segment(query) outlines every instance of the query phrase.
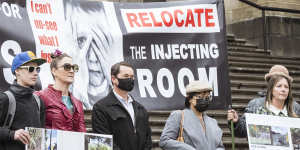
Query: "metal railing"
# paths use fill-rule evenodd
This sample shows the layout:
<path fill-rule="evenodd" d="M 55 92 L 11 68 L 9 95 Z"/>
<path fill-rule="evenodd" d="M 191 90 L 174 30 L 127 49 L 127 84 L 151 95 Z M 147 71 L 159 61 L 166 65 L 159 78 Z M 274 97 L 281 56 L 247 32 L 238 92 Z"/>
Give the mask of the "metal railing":
<path fill-rule="evenodd" d="M 262 17 L 263 21 L 262 26 L 264 45 L 264 49 L 266 52 L 269 48 L 269 42 L 268 44 L 269 39 L 268 34 L 267 36 L 268 26 L 267 27 L 268 23 L 268 22 L 266 18 L 265 11 L 274 11 L 285 12 L 289 13 L 300 14 L 300 10 L 293 9 L 281 8 L 274 7 L 262 6 L 248 0 L 239 0 L 239 1 L 244 3 L 248 5 L 256 8 L 262 11 Z"/>

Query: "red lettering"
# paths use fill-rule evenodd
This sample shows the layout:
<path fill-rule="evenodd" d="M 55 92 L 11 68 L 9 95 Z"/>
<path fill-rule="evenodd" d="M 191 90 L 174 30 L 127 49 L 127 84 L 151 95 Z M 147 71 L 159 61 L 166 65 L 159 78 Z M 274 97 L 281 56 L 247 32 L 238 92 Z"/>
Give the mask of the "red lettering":
<path fill-rule="evenodd" d="M 45 59 L 45 61 L 46 59 L 48 63 L 51 63 L 52 59 L 51 58 L 51 54 L 49 53 L 44 53 L 42 49 L 41 52 L 41 58 Z"/>
<path fill-rule="evenodd" d="M 215 25 L 215 23 L 214 22 L 210 23 L 209 20 L 214 19 L 212 15 L 210 15 L 208 14 L 213 12 L 213 10 L 211 9 L 205 9 L 206 26 L 209 27 L 214 27 Z"/>
<path fill-rule="evenodd" d="M 153 14 L 153 12 L 150 12 L 150 15 L 152 20 L 155 27 L 161 27 L 162 26 L 162 22 L 157 22 Z"/>
<path fill-rule="evenodd" d="M 187 12 L 186 22 L 185 27 L 189 27 L 188 26 L 190 23 L 194 28 L 195 26 L 195 25 L 193 13 L 191 9 L 188 9 Z"/>
<path fill-rule="evenodd" d="M 34 12 L 33 5 L 33 1 L 31 1 L 31 6 L 32 12 Z"/>
<path fill-rule="evenodd" d="M 173 18 L 171 13 L 167 11 L 162 11 L 161 14 L 162 19 L 165 25 L 168 27 L 172 26 L 173 22 Z M 165 15 L 168 15 L 169 17 L 169 21 L 168 23 L 165 17 Z"/>
<path fill-rule="evenodd" d="M 55 38 L 55 39 L 57 47 L 59 47 L 58 39 L 56 35 Z"/>
<path fill-rule="evenodd" d="M 204 11 L 202 8 L 200 9 L 195 9 L 195 13 L 197 14 L 198 23 L 198 27 L 201 27 L 201 15 Z"/>
<path fill-rule="evenodd" d="M 38 7 L 37 9 L 38 5 L 36 2 L 35 6 L 35 10 L 38 14 Z"/>
<path fill-rule="evenodd" d="M 141 27 L 142 26 L 138 23 L 136 14 L 132 13 L 128 13 L 126 14 L 127 16 L 128 22 L 129 22 L 131 27 L 134 27 L 134 22 L 137 27 Z"/>
<path fill-rule="evenodd" d="M 175 22 L 177 26 L 182 27 L 184 23 L 184 20 L 181 20 L 179 23 L 178 18 L 178 14 L 182 14 L 180 15 L 185 14 L 180 10 L 175 10 L 174 12 L 174 16 Z"/>
<path fill-rule="evenodd" d="M 47 56 L 48 63 L 51 63 L 52 60 L 51 55 L 49 52 Z"/>
<path fill-rule="evenodd" d="M 52 15 L 51 5 L 48 3 L 47 3 L 50 15 L 51 13 Z"/>
<path fill-rule="evenodd" d="M 142 25 L 145 27 L 150 27 L 153 25 L 150 23 L 146 23 L 145 21 L 149 20 L 148 15 L 147 17 L 147 13 L 138 13 L 139 16 L 141 20 Z"/>

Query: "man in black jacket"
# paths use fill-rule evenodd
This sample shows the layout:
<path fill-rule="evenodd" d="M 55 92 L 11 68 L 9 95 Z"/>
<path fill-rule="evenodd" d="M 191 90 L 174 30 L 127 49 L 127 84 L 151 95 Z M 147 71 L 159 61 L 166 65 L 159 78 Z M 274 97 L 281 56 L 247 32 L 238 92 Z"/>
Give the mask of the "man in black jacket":
<path fill-rule="evenodd" d="M 103 134 L 113 134 L 113 150 L 150 150 L 152 146 L 151 135 L 151 131 L 148 119 L 149 119 L 148 114 L 145 108 L 131 97 L 128 92 L 132 90 L 134 86 L 134 71 L 132 66 L 125 62 L 121 62 L 116 64 L 111 67 L 111 78 L 113 86 L 113 90 L 103 99 L 99 100 L 93 107 L 92 118 L 92 124 L 93 132 Z"/>
<path fill-rule="evenodd" d="M 33 95 L 34 90 L 33 87 L 36 83 L 38 79 L 38 74 L 40 70 L 39 65 L 45 63 L 45 60 L 43 59 L 36 58 L 33 52 L 27 51 L 16 55 L 13 61 L 11 70 L 16 77 L 15 81 L 8 90 L 12 93 L 15 98 L 16 102 L 16 108 L 15 113 L 12 124 L 9 128 L 4 126 L 5 119 L 8 112 L 9 100 L 7 95 L 1 92 L 0 95 L 0 150 L 25 150 L 25 144 L 29 144 L 30 137 L 27 131 L 24 131 L 25 127 L 44 127 L 44 119 L 45 121 L 44 112 L 44 105 L 42 101 L 40 101 L 40 108 Z"/>

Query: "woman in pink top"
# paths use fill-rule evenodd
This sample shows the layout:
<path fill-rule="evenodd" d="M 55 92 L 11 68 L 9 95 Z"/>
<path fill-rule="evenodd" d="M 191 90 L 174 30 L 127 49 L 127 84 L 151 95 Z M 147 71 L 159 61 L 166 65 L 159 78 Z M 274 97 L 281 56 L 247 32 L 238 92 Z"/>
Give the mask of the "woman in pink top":
<path fill-rule="evenodd" d="M 50 85 L 45 89 L 41 91 L 35 93 L 44 101 L 46 109 L 46 122 L 45 124 L 46 128 L 57 129 L 71 131 L 86 132 L 84 121 L 84 115 L 82 103 L 72 95 L 69 91 L 69 86 L 73 83 L 74 79 L 74 75 L 79 69 L 78 65 L 72 63 L 72 58 L 66 54 L 56 49 L 55 53 L 51 54 L 52 61 L 50 65 L 51 72 L 53 77 L 55 81 L 54 85 Z"/>

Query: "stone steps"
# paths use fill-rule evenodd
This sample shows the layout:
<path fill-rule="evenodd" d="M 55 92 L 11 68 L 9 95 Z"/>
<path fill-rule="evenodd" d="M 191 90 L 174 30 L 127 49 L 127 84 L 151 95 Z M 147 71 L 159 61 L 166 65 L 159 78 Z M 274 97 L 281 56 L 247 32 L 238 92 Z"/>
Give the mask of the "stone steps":
<path fill-rule="evenodd" d="M 290 74 L 294 79 L 294 85 L 293 83 L 294 96 L 300 98 L 300 58 L 275 57 L 271 56 L 271 51 L 269 50 L 265 51 L 261 49 L 257 49 L 257 45 L 247 44 L 246 40 L 241 39 L 237 39 L 232 35 L 227 35 L 228 60 L 230 76 L 231 87 L 232 97 L 232 108 L 236 110 L 240 114 L 242 114 L 249 101 L 256 97 L 260 97 L 257 93 L 261 91 L 266 91 L 266 84 L 264 79 L 264 75 L 268 72 L 271 67 L 276 64 L 281 64 L 286 66 L 290 70 Z M 162 150 L 158 147 L 160 135 L 163 129 L 165 123 L 171 111 L 150 111 L 150 123 L 152 128 L 153 134 L 153 142 L 154 150 Z M 227 121 L 226 110 L 216 110 L 212 111 L 208 111 L 207 114 L 213 118 L 217 119 L 219 125 L 223 131 L 223 143 L 226 149 L 230 149 L 232 140 L 231 138 L 231 134 L 228 128 Z M 235 141 L 237 150 L 241 150 L 248 149 L 248 143 L 246 138 L 236 138 Z"/>
<path fill-rule="evenodd" d="M 290 75 L 294 78 L 293 87 L 293 91 L 295 100 L 300 100 L 300 58 L 292 57 L 277 57 L 271 56 L 271 51 L 269 50 L 258 49 L 258 45 L 248 44 L 246 40 L 242 39 L 237 39 L 232 35 L 226 35 L 227 41 L 228 54 L 229 74 L 231 86 L 232 104 L 232 108 L 236 110 L 240 115 L 242 114 L 249 101 L 254 98 L 259 97 L 258 92 L 262 91 L 266 91 L 266 83 L 264 79 L 264 75 L 268 72 L 271 67 L 276 64 L 281 64 L 286 66 L 290 70 Z M 151 126 L 152 132 L 153 147 L 152 150 L 162 150 L 159 146 L 159 139 L 162 131 L 164 127 L 166 121 L 169 116 L 171 111 L 149 111 L 149 121 Z M 206 113 L 217 120 L 219 125 L 223 131 L 223 143 L 226 149 L 231 149 L 231 134 L 228 128 L 227 115 L 227 110 L 211 110 Z M 235 141 L 236 146 L 236 150 L 248 150 L 248 143 L 246 138 L 236 138 Z M 91 129 L 91 111 L 85 111 L 85 119 L 87 127 L 90 132 Z"/>

